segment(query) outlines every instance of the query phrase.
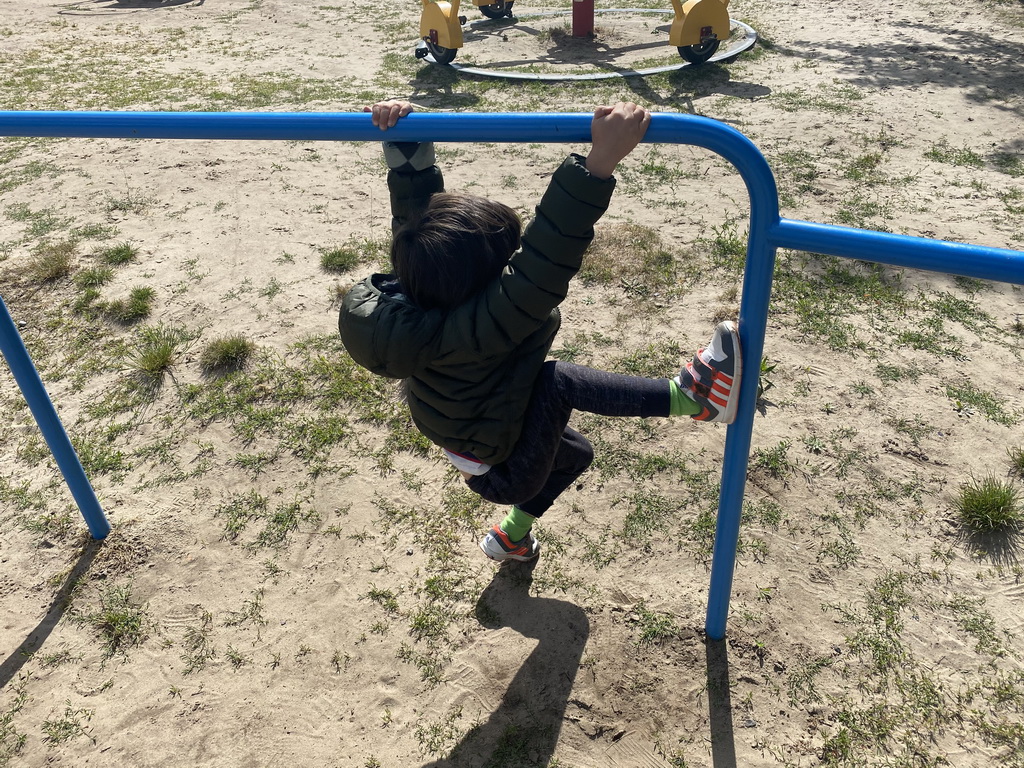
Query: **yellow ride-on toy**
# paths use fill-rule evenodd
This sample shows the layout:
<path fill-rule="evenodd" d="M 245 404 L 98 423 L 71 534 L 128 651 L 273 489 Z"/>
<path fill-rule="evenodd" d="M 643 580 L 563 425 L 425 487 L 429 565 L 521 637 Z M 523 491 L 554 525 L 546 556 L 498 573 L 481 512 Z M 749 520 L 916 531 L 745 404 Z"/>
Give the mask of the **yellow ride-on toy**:
<path fill-rule="evenodd" d="M 717 52 L 721 41 L 729 37 L 731 25 L 727 9 L 729 0 L 671 0 L 675 15 L 670 29 L 669 44 L 676 46 L 681 57 L 690 63 L 699 64 L 706 62 Z M 461 0 L 422 0 L 423 8 L 420 23 L 420 35 L 426 46 L 417 49 L 417 56 L 424 57 L 429 53 L 438 64 L 450 64 L 464 43 L 462 27 L 467 21 L 466 17 L 458 15 Z M 512 17 L 513 0 L 471 0 L 484 16 L 493 19 Z M 593 0 L 581 0 L 590 6 L 589 28 L 579 32 L 576 25 L 577 15 L 574 10 L 573 37 L 586 37 L 593 33 Z"/>
<path fill-rule="evenodd" d="M 727 9 L 729 0 L 690 0 L 684 4 L 681 0 L 671 0 L 675 12 L 675 16 L 670 29 L 669 41 L 670 45 L 676 46 L 681 57 L 690 63 L 699 64 L 706 62 L 717 52 L 721 41 L 728 38 L 730 33 L 730 20 Z"/>

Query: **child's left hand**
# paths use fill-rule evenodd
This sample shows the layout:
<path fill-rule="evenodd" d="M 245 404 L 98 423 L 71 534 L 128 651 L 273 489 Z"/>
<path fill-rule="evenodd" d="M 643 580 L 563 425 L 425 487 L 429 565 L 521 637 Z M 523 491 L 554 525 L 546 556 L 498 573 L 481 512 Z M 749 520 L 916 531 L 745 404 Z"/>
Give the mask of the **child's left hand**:
<path fill-rule="evenodd" d="M 372 123 L 383 131 L 395 126 L 400 118 L 410 114 L 413 110 L 413 105 L 407 101 L 397 100 L 385 100 L 363 108 L 364 112 L 372 113 Z"/>

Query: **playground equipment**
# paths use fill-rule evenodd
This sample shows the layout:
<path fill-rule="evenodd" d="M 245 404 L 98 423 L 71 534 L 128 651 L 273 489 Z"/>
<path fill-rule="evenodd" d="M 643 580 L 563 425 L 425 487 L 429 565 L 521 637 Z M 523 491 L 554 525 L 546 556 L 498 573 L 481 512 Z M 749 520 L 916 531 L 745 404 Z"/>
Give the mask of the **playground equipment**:
<path fill-rule="evenodd" d="M 745 355 L 738 418 L 727 430 L 705 629 L 709 639 L 724 638 L 739 535 L 741 514 L 776 251 L 785 248 L 910 268 L 1024 285 L 1024 252 L 780 218 L 777 185 L 764 156 L 748 138 L 728 125 L 707 118 L 684 114 L 655 114 L 643 142 L 687 144 L 714 151 L 733 164 L 744 181 L 750 200 L 749 234 L 738 326 Z M 41 137 L 202 139 L 207 140 L 380 141 L 380 133 L 367 114 L 258 113 L 0 112 L 0 136 Z M 479 142 L 481 136 L 492 142 L 525 143 L 589 143 L 592 114 L 439 114 L 413 113 L 388 131 L 389 141 Z M 0 299 L 0 345 L 28 401 L 50 401 L 37 374 L 22 369 L 32 361 L 9 353 L 25 346 Z M 33 412 L 86 519 L 100 510 L 82 502 L 95 497 L 84 473 L 65 469 L 79 461 L 62 461 L 54 446 L 62 446 L 60 421 L 33 407 Z M 101 526 L 95 538 L 106 535 Z"/>
<path fill-rule="evenodd" d="M 692 64 L 704 64 L 717 52 L 722 41 L 729 37 L 731 25 L 727 9 L 728 0 L 672 0 L 674 15 L 669 34 L 669 44 L 676 47 L 680 56 Z M 460 0 L 422 0 L 423 6 L 420 22 L 420 35 L 425 45 L 416 49 L 417 57 L 424 58 L 429 54 L 436 63 L 444 65 L 450 64 L 464 45 L 463 27 L 467 22 L 467 17 L 459 15 Z M 590 37 L 594 30 L 594 0 L 573 0 L 573 37 Z M 471 0 L 489 19 L 512 18 L 513 0 L 506 1 Z"/>

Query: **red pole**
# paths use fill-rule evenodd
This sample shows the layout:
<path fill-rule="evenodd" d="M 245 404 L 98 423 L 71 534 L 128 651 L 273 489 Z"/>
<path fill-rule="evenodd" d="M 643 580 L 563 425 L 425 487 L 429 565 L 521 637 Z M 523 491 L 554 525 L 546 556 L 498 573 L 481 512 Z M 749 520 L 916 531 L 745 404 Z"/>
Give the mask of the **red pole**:
<path fill-rule="evenodd" d="M 592 37 L 594 33 L 594 0 L 573 0 L 572 7 L 572 38 L 579 38 Z"/>

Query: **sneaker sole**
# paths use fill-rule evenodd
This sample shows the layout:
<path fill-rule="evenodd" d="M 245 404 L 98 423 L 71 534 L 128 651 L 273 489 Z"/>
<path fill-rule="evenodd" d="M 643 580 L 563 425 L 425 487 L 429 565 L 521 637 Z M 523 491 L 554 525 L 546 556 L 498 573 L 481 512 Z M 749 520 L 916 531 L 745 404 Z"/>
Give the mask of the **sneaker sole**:
<path fill-rule="evenodd" d="M 506 554 L 502 557 L 495 557 L 487 552 L 482 543 L 479 543 L 478 546 L 486 557 L 491 560 L 500 564 L 510 561 L 525 562 L 529 562 L 539 557 L 540 551 L 539 544 L 537 549 L 532 555 L 528 556 L 510 554 Z"/>
<path fill-rule="evenodd" d="M 732 321 L 724 321 L 719 327 L 724 326 L 728 332 L 732 341 L 734 357 L 734 373 L 729 398 L 721 419 L 722 423 L 731 424 L 735 419 L 738 408 L 739 396 L 742 379 L 743 365 L 742 352 L 740 344 L 737 324 Z"/>

